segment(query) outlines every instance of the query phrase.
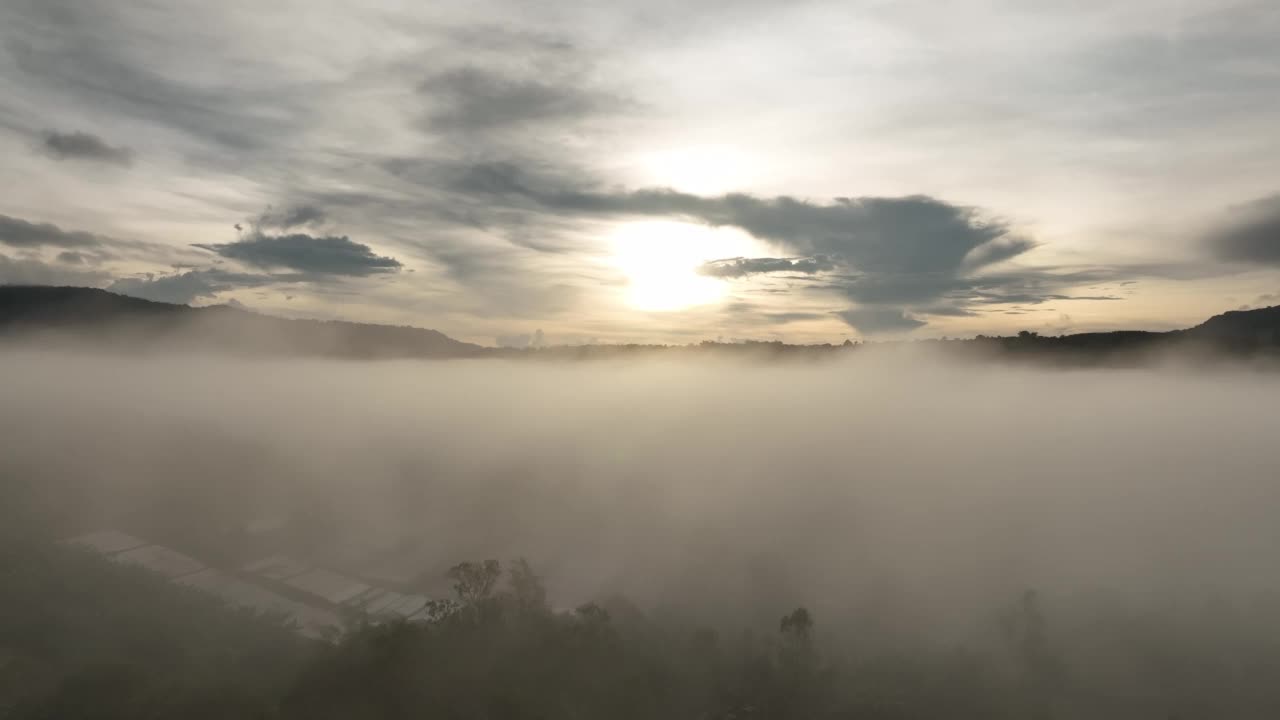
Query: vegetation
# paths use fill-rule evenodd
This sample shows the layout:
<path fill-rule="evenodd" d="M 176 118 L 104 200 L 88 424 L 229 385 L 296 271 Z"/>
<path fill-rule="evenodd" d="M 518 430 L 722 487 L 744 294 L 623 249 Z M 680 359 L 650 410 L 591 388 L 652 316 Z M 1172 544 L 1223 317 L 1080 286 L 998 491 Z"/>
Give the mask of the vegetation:
<path fill-rule="evenodd" d="M 7 536 L 0 546 L 0 717 L 70 720 L 78 718 L 194 718 L 266 717 L 312 650 L 278 620 L 229 610 L 212 597 L 174 585 L 147 571 L 108 563 L 91 553 Z"/>
<path fill-rule="evenodd" d="M 1131 718 L 1267 718 L 1280 716 L 1280 690 L 1272 681 L 1280 667 L 1280 647 L 1273 632 L 1256 632 L 1257 619 L 1216 611 L 1204 625 L 1108 611 L 1069 633 L 1056 633 L 1040 596 L 1030 591 L 999 612 L 990 641 L 967 647 L 920 646 L 870 651 L 829 645 L 820 619 L 801 606 L 782 615 L 772 629 L 725 633 L 672 618 L 658 622 L 617 597 L 559 613 L 547 605 L 547 590 L 526 561 L 516 560 L 504 571 L 495 560 L 455 566 L 456 600 L 438 604 L 435 623 L 402 623 L 356 626 L 337 644 L 302 641 L 270 619 L 236 613 L 144 572 L 116 566 L 87 553 L 11 539 L 0 552 L 0 718 L 264 718 L 305 720 L 426 717 L 454 720 L 736 718 L 782 719 Z M 1088 654 L 1100 640 L 1109 644 L 1103 657 Z"/>

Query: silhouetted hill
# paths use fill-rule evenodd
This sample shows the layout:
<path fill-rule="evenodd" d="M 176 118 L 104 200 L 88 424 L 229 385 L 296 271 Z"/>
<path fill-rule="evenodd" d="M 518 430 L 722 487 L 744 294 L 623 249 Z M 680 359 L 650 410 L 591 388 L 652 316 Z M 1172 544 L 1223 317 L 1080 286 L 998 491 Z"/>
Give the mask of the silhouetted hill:
<path fill-rule="evenodd" d="M 296 320 L 273 317 L 223 305 L 197 308 L 149 301 L 89 288 L 30 286 L 0 287 L 0 336 L 30 338 L 36 335 L 49 342 L 87 342 L 119 348 L 175 347 L 255 353 L 357 358 L 456 358 L 484 356 L 576 360 L 634 357 L 649 354 L 746 357 L 765 359 L 816 359 L 861 348 L 866 345 L 791 345 L 780 342 L 704 343 L 681 346 L 651 345 L 606 345 L 562 346 L 526 349 L 490 348 L 458 341 L 434 330 L 339 321 Z M 1140 364 L 1172 349 L 1194 357 L 1280 355 L 1280 308 L 1274 307 L 1220 314 L 1193 328 L 1168 332 L 1124 331 L 1048 336 L 1027 332 L 1005 337 L 912 341 L 965 356 L 1033 361 L 1075 365 Z"/>
<path fill-rule="evenodd" d="M 435 330 L 348 322 L 287 319 L 268 316 L 228 306 L 194 307 L 148 301 L 90 288 L 33 286 L 0 286 L 0 333 L 6 336 L 39 337 L 49 342 L 91 342 L 125 349 L 159 347 L 213 349 L 262 354 L 290 354 L 362 358 L 433 358 L 474 357 L 485 353 L 487 348 L 455 340 Z"/>
<path fill-rule="evenodd" d="M 1280 347 L 1280 305 L 1253 310 L 1231 311 L 1215 316 L 1198 326 L 1187 331 L 1188 335 L 1238 351 L 1249 351 L 1268 347 L 1273 348 Z"/>

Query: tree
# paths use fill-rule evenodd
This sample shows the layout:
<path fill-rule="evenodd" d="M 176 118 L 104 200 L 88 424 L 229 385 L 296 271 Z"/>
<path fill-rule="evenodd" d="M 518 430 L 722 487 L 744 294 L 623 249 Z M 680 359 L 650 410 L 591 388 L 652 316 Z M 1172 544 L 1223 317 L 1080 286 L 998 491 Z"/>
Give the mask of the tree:
<path fill-rule="evenodd" d="M 810 613 L 805 607 L 799 607 L 781 619 L 780 624 L 780 630 L 784 637 L 798 644 L 808 645 L 811 641 L 811 634 L 814 622 Z"/>
<path fill-rule="evenodd" d="M 448 572 L 448 577 L 455 582 L 454 589 L 463 605 L 475 609 L 481 603 L 490 598 L 498 580 L 501 576 L 501 566 L 497 560 L 490 559 L 482 563 L 464 562 L 454 566 Z"/>
<path fill-rule="evenodd" d="M 541 579 L 534 572 L 525 558 L 520 558 L 512 562 L 508 570 L 508 580 L 517 606 L 522 613 L 539 613 L 544 612 L 548 609 L 546 589 Z"/>

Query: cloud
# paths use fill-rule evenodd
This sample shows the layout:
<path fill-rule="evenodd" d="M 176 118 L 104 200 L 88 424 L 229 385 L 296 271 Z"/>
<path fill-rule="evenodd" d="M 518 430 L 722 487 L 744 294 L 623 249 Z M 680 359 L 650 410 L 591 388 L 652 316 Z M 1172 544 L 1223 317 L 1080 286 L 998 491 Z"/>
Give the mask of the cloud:
<path fill-rule="evenodd" d="M 261 57 L 247 59 L 221 7 L 174 9 L 133 7 L 126 4 L 67 0 L 14 0 L 6 5 L 5 53 L 13 82 L 27 91 L 26 97 L 72 99 L 76 112 L 163 129 L 164 137 L 179 133 L 202 147 L 187 145 L 188 160 L 239 167 L 269 159 L 272 150 L 310 124 L 319 87 L 278 75 L 283 66 Z M 202 81 L 183 71 L 185 58 L 199 57 L 201 67 L 222 69 Z M 74 141 L 70 144 L 85 149 L 94 144 Z M 62 110 L 62 105 L 52 103 L 50 110 Z"/>
<path fill-rule="evenodd" d="M 238 288 L 264 286 L 280 281 L 280 277 L 229 272 L 214 268 L 190 271 L 169 275 L 158 275 L 149 274 L 139 277 L 117 279 L 106 288 L 118 293 L 160 302 L 186 304 L 202 298 L 211 298 L 222 292 Z"/>
<path fill-rule="evenodd" d="M 1028 303 L 1061 298 L 1061 287 L 1071 279 L 1034 270 L 994 273 L 992 269 L 1037 247 L 1036 242 L 1015 234 L 1008 224 L 970 207 L 956 205 L 928 196 L 838 198 L 825 203 L 785 196 L 763 197 L 737 193 L 705 197 L 665 188 L 605 189 L 576 185 L 568 172 L 532 173 L 513 163 L 484 163 L 454 168 L 448 182 L 455 191 L 534 211 L 576 215 L 601 215 L 619 217 L 666 216 L 716 226 L 732 226 L 801 254 L 793 258 L 734 258 L 707 263 L 699 269 L 703 274 L 729 279 L 783 272 L 798 276 L 841 270 L 826 286 L 864 310 L 839 314 L 847 320 L 855 317 L 866 327 L 908 329 L 926 324 L 911 315 L 912 309 L 948 305 L 954 315 L 965 311 L 965 307 L 1006 293 Z"/>
<path fill-rule="evenodd" d="M 0 215 L 0 244 L 18 248 L 58 247 L 65 248 L 94 248 L 104 244 L 104 238 L 82 231 L 67 231 L 49 223 L 32 223 L 21 219 Z"/>
<path fill-rule="evenodd" d="M 476 235 L 453 237 L 442 235 L 436 237 L 427 252 L 452 280 L 466 288 L 468 292 L 460 300 L 473 311 L 484 316 L 505 315 L 515 318 L 532 319 L 553 315 L 573 309 L 582 296 L 581 286 L 537 262 L 539 252 L 525 247 L 495 243 L 493 237 Z"/>
<path fill-rule="evenodd" d="M 757 237 L 782 242 L 789 246 L 845 261 L 863 272 L 925 272 L 983 267 L 1029 250 L 1033 244 L 1012 240 L 1008 226 L 996 220 L 981 217 L 976 209 L 950 204 L 928 196 L 839 198 L 825 204 L 784 196 L 765 198 L 736 193 L 717 196 L 700 196 L 663 188 L 606 191 L 555 186 L 556 178 L 536 178 L 510 163 L 488 163 L 459 168 L 451 185 L 460 192 L 489 194 L 510 201 L 528 201 L 547 209 L 591 214 L 680 216 L 711 225 L 739 227 Z"/>
<path fill-rule="evenodd" d="M 865 335 L 911 331 L 923 326 L 927 323 L 915 318 L 901 310 L 890 308 L 867 307 L 846 310 L 837 313 L 845 322 Z"/>
<path fill-rule="evenodd" d="M 319 275 L 360 277 L 398 271 L 403 265 L 393 257 L 376 255 L 369 246 L 355 242 L 345 236 L 327 236 L 315 237 L 301 233 L 278 235 L 255 233 L 234 243 L 194 245 L 229 259 L 233 259 L 254 267 L 265 268 L 286 268 L 305 273 Z"/>
<path fill-rule="evenodd" d="M 995 264 L 1014 258 L 1037 247 L 1039 244 L 1027 238 L 1011 236 L 1007 236 L 992 240 L 976 247 L 967 254 L 963 260 L 962 266 L 967 269 L 976 269 Z"/>
<path fill-rule="evenodd" d="M 109 275 L 102 271 L 73 268 L 47 263 L 35 258 L 12 258 L 0 253 L 0 285 L 98 286 L 109 280 Z"/>
<path fill-rule="evenodd" d="M 436 108 L 427 115 L 430 128 L 436 131 L 471 134 L 557 122 L 573 122 L 618 106 L 619 101 L 609 94 L 589 88 L 580 74 L 559 72 L 550 75 L 523 77 L 515 72 L 475 66 L 446 70 L 423 81 L 417 89 Z"/>
<path fill-rule="evenodd" d="M 935 305 L 915 309 L 917 313 L 925 315 L 948 317 L 975 317 L 979 314 L 972 311 L 961 307 L 946 305 Z"/>
<path fill-rule="evenodd" d="M 324 210 L 316 205 L 305 203 L 284 208 L 279 210 L 269 209 L 260 216 L 256 221 L 259 227 L 275 228 L 282 230 L 288 230 L 299 226 L 317 224 L 323 222 L 327 216 Z"/>
<path fill-rule="evenodd" d="M 1209 233 L 1206 240 L 1210 250 L 1219 260 L 1280 267 L 1280 194 L 1259 199 L 1231 209 L 1223 222 Z"/>
<path fill-rule="evenodd" d="M 836 267 L 835 263 L 825 256 L 817 256 L 810 258 L 745 258 L 741 257 L 709 261 L 698 268 L 698 273 L 711 277 L 730 278 L 740 278 L 755 274 L 782 272 L 792 272 L 809 275 L 831 270 Z"/>
<path fill-rule="evenodd" d="M 43 135 L 42 146 L 46 153 L 60 160 L 75 159 L 94 161 L 124 166 L 132 165 L 134 153 L 130 148 L 112 146 L 98 136 L 83 132 L 64 133 L 55 131 L 48 131 Z"/>

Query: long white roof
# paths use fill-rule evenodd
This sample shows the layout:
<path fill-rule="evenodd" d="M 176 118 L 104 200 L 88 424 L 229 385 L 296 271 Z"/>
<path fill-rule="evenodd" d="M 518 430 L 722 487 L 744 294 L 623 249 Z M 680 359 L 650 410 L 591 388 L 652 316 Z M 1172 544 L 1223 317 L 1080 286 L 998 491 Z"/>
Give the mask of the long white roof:
<path fill-rule="evenodd" d="M 331 603 L 337 605 L 369 591 L 372 586 L 329 570 L 318 568 L 291 578 L 286 581 L 290 586 L 322 598 Z"/>
<path fill-rule="evenodd" d="M 81 547 L 108 555 L 143 546 L 148 542 L 131 535 L 115 530 L 104 530 L 66 539 L 64 543 Z"/>
<path fill-rule="evenodd" d="M 321 638 L 340 630 L 341 624 L 337 614 L 327 610 L 311 607 L 284 597 L 274 592 L 215 569 L 207 569 L 178 579 L 174 582 L 216 595 L 229 604 L 239 607 L 249 608 L 260 612 L 280 614 L 294 621 L 300 633 L 308 637 Z"/>
<path fill-rule="evenodd" d="M 110 556 L 112 561 L 146 568 L 172 579 L 197 572 L 205 568 L 204 564 L 186 555 L 159 545 L 145 545 Z"/>

